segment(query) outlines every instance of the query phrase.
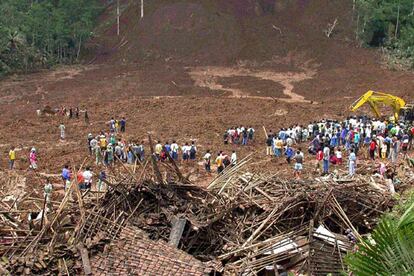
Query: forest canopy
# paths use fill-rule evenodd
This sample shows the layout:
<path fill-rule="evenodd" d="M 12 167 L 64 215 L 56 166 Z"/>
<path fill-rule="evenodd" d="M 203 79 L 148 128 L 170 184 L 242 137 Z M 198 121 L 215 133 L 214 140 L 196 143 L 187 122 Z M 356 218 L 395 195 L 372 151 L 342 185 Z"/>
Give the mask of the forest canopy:
<path fill-rule="evenodd" d="M 356 5 L 358 13 L 358 35 L 367 46 L 381 46 L 395 59 L 404 62 L 413 69 L 414 65 L 414 0 L 356 0 Z"/>
<path fill-rule="evenodd" d="M 28 71 L 61 63 L 62 64 L 72 63 L 78 60 L 83 43 L 93 35 L 93 31 L 97 17 L 101 11 L 101 6 L 98 0 L 0 0 L 0 33 L 0 76 L 10 72 L 21 71 Z"/>

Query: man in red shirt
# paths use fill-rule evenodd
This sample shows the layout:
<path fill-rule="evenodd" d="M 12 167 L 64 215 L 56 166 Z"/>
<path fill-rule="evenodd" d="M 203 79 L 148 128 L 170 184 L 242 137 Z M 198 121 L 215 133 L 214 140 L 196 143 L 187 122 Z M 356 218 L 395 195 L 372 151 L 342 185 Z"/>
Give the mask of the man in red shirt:
<path fill-rule="evenodd" d="M 323 156 L 323 152 L 322 149 L 319 149 L 316 154 L 316 158 L 317 162 L 316 167 L 316 172 L 319 172 L 321 167 L 322 167 Z"/>
<path fill-rule="evenodd" d="M 369 152 L 371 160 L 375 160 L 375 153 L 377 146 L 376 137 L 374 136 L 370 143 L 369 148 Z"/>
<path fill-rule="evenodd" d="M 82 190 L 85 189 L 84 181 L 83 172 L 79 170 L 79 172 L 77 174 L 77 180 L 79 188 L 80 189 Z"/>

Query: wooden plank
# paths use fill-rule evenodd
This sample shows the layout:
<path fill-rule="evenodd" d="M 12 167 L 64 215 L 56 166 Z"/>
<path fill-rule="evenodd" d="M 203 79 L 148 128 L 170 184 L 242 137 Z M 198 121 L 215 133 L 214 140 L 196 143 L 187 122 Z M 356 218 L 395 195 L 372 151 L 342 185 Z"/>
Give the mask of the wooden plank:
<path fill-rule="evenodd" d="M 85 275 L 91 275 L 92 273 L 89 256 L 88 254 L 88 250 L 86 249 L 82 243 L 79 243 L 77 247 L 81 256 L 83 267 L 83 268 Z"/>

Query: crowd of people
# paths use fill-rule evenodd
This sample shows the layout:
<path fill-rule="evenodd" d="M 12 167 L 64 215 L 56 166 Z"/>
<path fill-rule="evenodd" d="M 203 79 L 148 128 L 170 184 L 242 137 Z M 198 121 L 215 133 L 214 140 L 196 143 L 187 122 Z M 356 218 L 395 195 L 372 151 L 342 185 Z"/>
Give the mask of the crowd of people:
<path fill-rule="evenodd" d="M 84 119 L 86 123 L 89 123 L 89 114 L 87 109 L 83 110 L 80 110 L 79 107 L 72 107 L 60 106 L 62 107 L 58 108 L 55 110 L 56 114 L 60 115 L 61 116 L 67 117 L 70 119 L 78 119 L 80 118 L 80 114 L 81 112 L 84 113 Z"/>
<path fill-rule="evenodd" d="M 312 155 L 316 156 L 317 164 L 316 169 L 323 168 L 323 173 L 328 174 L 330 165 L 339 165 L 343 163 L 343 156 L 346 154 L 348 158 L 349 175 L 351 176 L 355 174 L 358 157 L 374 160 L 379 159 L 384 161 L 388 160 L 395 165 L 402 152 L 403 158 L 407 157 L 407 151 L 413 147 L 414 127 L 412 123 L 402 122 L 396 123 L 391 120 L 387 120 L 371 119 L 367 117 L 350 117 L 343 121 L 331 120 L 324 120 L 311 122 L 307 126 L 299 125 L 292 126 L 288 128 L 282 128 L 278 133 L 268 132 L 266 143 L 266 154 L 278 157 L 284 156 L 289 164 L 293 158 L 296 162 L 294 167 L 296 175 L 303 167 L 303 158 L 297 157 L 300 155 L 303 157 L 300 147 L 303 143 L 308 143 L 308 153 Z M 293 147 L 297 147 L 296 155 Z"/>
<path fill-rule="evenodd" d="M 412 123 L 402 122 L 396 123 L 390 120 L 371 119 L 367 117 L 350 117 L 343 121 L 333 120 L 314 121 L 305 126 L 297 124 L 274 132 L 270 130 L 266 135 L 266 155 L 284 159 L 288 164 L 292 164 L 295 177 L 300 178 L 301 173 L 304 168 L 305 154 L 302 149 L 307 147 L 307 160 L 314 160 L 315 166 L 313 171 L 328 174 L 332 165 L 339 165 L 346 164 L 350 176 L 356 174 L 357 160 L 379 160 L 379 172 L 382 176 L 387 169 L 388 163 L 396 164 L 400 157 L 405 158 L 414 165 L 414 160 L 408 157 L 406 152 L 414 146 L 414 127 Z M 134 164 L 138 162 L 144 162 L 147 157 L 147 142 L 134 140 L 130 141 L 125 141 L 126 120 L 123 116 L 120 120 L 113 118 L 107 122 L 108 132 L 102 131 L 97 135 L 88 134 L 87 145 L 90 155 L 94 157 L 95 164 L 101 171 L 96 175 L 98 180 L 96 186 L 100 191 L 105 186 L 106 168 L 120 162 L 128 164 Z M 180 145 L 175 140 L 162 142 L 159 140 L 154 142 L 154 157 L 159 162 L 163 162 L 169 159 L 182 164 L 194 162 L 199 159 L 203 161 L 205 171 L 211 174 L 212 164 L 216 166 L 218 174 L 222 173 L 226 167 L 237 165 L 238 158 L 235 149 L 229 155 L 220 150 L 214 158 L 210 150 L 199 156 L 198 148 L 195 141 L 186 142 Z M 255 131 L 252 127 L 239 126 L 226 129 L 224 136 L 224 144 L 243 145 L 253 144 Z M 90 167 L 88 167 L 76 176 L 81 189 L 90 189 L 94 175 Z M 33 147 L 30 151 L 28 158 L 30 164 L 29 168 L 35 171 L 38 167 L 37 150 Z M 61 175 L 65 188 L 69 184 L 73 176 L 66 165 L 62 171 Z M 14 169 L 16 158 L 16 150 L 11 146 L 8 156 L 10 169 Z M 65 126 L 62 122 L 59 126 L 61 140 L 65 139 Z M 79 109 L 74 110 L 75 117 Z M 69 118 L 73 111 L 69 110 Z"/>
<path fill-rule="evenodd" d="M 251 126 L 247 127 L 241 126 L 238 127 L 233 127 L 226 130 L 223 136 L 224 141 L 224 145 L 225 144 L 246 145 L 250 143 L 254 140 L 254 135 L 255 131 L 253 127 Z"/>

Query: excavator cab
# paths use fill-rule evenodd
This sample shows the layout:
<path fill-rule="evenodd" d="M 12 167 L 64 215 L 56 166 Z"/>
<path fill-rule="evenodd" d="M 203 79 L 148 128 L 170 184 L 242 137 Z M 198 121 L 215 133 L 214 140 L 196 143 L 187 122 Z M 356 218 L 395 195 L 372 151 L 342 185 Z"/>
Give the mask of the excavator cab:
<path fill-rule="evenodd" d="M 414 121 L 414 104 L 406 104 L 405 106 L 401 108 L 400 113 L 400 119 L 404 121 Z"/>

